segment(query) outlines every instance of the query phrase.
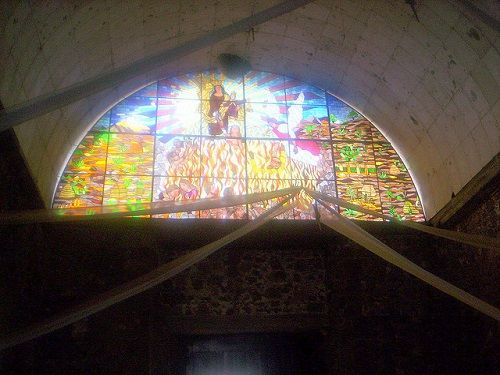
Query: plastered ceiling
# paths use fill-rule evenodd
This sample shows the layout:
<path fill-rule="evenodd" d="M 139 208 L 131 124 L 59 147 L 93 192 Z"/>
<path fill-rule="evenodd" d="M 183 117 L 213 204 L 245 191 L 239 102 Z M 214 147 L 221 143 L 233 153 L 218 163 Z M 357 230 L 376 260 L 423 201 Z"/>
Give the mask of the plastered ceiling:
<path fill-rule="evenodd" d="M 239 34 L 141 77 L 21 125 L 15 128 L 24 156 L 45 201 L 49 206 L 58 176 L 72 150 L 98 117 L 142 82 L 180 73 L 215 67 L 217 55 L 223 52 L 235 53 L 247 58 L 255 69 L 283 74 L 325 88 L 358 110 L 375 123 L 403 157 L 418 187 L 427 217 L 431 217 L 500 151 L 500 38 L 497 32 L 453 2 L 446 0 L 421 0 L 416 2 L 419 22 L 405 0 L 320 0 L 256 27 L 253 32 Z M 40 95 L 48 93 L 176 46 L 271 6 L 280 1 L 231 0 L 165 1 L 112 0 L 84 1 L 4 1 L 0 1 L 0 99 L 6 108 Z"/>

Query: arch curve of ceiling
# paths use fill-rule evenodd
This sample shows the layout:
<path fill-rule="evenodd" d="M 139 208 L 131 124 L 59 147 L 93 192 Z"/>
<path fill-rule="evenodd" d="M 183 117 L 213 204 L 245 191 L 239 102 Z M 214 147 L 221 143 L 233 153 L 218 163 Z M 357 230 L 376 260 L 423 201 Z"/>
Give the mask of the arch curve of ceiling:
<path fill-rule="evenodd" d="M 144 203 L 154 201 L 185 201 L 264 192 L 299 186 L 336 196 L 369 209 L 401 219 L 423 220 L 423 212 L 417 192 L 409 173 L 398 154 L 378 129 L 359 113 L 326 91 L 291 78 L 266 72 L 253 71 L 232 80 L 216 70 L 199 73 L 190 73 L 157 81 L 129 95 L 100 117 L 73 152 L 57 185 L 53 207 L 72 207 Z M 255 218 L 274 202 L 260 202 L 243 206 L 195 212 L 160 215 L 166 218 L 199 218 L 236 219 Z M 284 218 L 290 219 L 314 219 L 310 198 L 299 198 L 297 207 Z M 340 209 L 343 214 L 351 218 L 370 220 L 374 218 L 356 211 Z"/>
<path fill-rule="evenodd" d="M 45 202 L 50 205 L 57 178 L 69 155 L 88 128 L 110 106 L 144 83 L 190 71 L 199 71 L 216 66 L 216 57 L 221 53 L 233 53 L 248 58 L 254 69 L 283 74 L 326 89 L 362 113 L 379 128 L 400 154 L 417 182 L 428 219 L 435 214 L 495 156 L 500 148 L 499 126 L 500 120 L 498 32 L 457 5 L 460 1 L 436 0 L 418 2 L 419 23 L 407 3 L 401 0 L 347 1 L 317 0 L 302 8 L 256 27 L 254 35 L 241 33 L 153 72 L 147 77 L 141 77 L 19 126 L 15 129 L 24 157 Z M 0 100 L 6 108 L 114 69 L 181 44 L 280 2 L 228 0 L 222 3 L 216 0 L 171 2 L 130 0 L 125 3 L 117 0 L 95 1 L 78 3 L 70 2 L 32 2 L 2 3 L 0 25 L 5 32 L 1 34 Z"/>

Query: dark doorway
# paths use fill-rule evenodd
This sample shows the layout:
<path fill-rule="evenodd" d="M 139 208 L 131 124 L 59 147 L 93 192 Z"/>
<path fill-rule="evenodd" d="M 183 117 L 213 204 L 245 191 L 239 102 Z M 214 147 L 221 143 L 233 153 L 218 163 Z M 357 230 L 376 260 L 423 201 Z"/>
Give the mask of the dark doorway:
<path fill-rule="evenodd" d="M 312 375 L 325 373 L 325 367 L 322 360 L 323 336 L 318 333 L 309 333 L 305 334 L 259 334 L 188 337 L 188 354 L 186 370 L 186 375 L 296 375 L 303 374 Z"/>

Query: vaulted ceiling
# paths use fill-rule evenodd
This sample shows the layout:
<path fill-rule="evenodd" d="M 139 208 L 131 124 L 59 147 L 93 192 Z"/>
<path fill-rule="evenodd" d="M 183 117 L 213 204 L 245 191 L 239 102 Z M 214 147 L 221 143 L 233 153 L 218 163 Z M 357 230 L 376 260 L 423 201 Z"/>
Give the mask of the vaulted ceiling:
<path fill-rule="evenodd" d="M 28 165 L 45 201 L 50 204 L 57 178 L 71 151 L 98 117 L 141 83 L 179 73 L 215 67 L 217 55 L 225 51 L 248 58 L 254 69 L 284 74 L 327 89 L 371 119 L 393 144 L 405 161 L 417 185 L 429 219 L 500 151 L 500 36 L 491 24 L 487 24 L 458 1 L 444 0 L 415 0 L 419 22 L 406 0 L 317 0 L 308 5 L 255 27 L 254 31 L 238 34 L 142 76 L 18 126 L 15 130 Z M 77 1 L 73 0 L 21 1 L 1 1 L 0 16 L 0 98 L 6 108 L 95 76 L 174 47 L 278 3 L 270 0 L 207 0 L 187 1 L 137 0 Z"/>

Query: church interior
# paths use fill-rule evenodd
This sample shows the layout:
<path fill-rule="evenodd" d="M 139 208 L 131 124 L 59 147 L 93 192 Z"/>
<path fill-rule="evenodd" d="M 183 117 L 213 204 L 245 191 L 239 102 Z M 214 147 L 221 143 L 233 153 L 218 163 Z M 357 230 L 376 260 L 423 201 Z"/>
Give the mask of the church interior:
<path fill-rule="evenodd" d="M 159 374 L 188 375 L 375 374 L 496 374 L 500 365 L 499 337 L 500 215 L 500 6 L 497 0 L 84 0 L 0 0 L 0 374 Z"/>

